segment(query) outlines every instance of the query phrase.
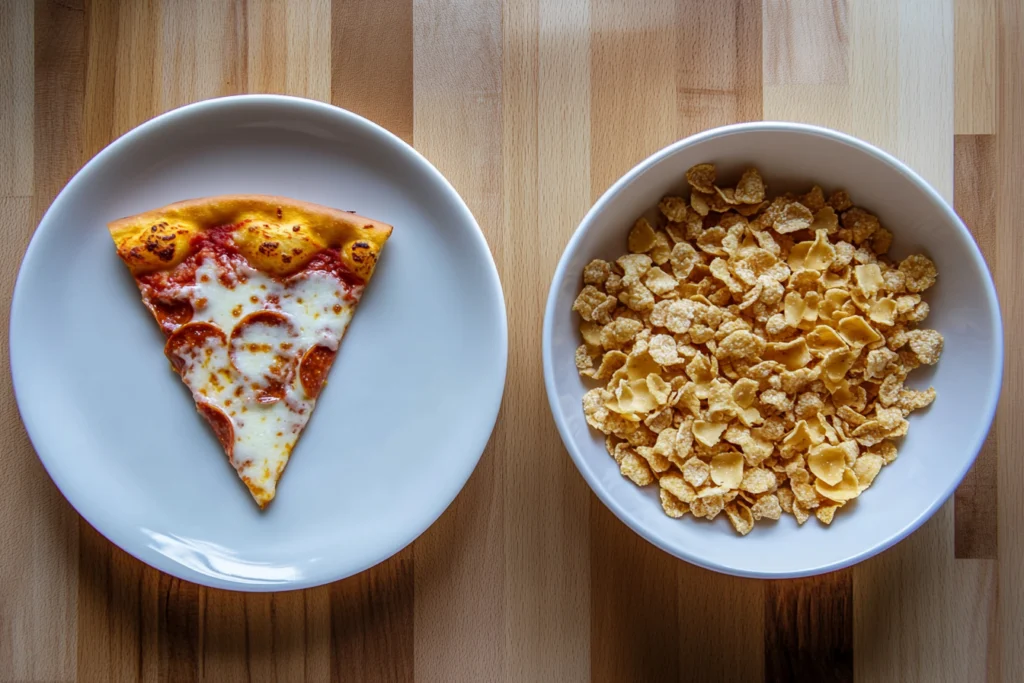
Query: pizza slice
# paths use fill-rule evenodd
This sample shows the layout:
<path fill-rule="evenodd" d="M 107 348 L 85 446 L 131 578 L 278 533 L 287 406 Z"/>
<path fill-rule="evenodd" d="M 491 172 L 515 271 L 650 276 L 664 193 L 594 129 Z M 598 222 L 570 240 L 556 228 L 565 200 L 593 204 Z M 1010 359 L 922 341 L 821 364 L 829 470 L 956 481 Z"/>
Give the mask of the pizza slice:
<path fill-rule="evenodd" d="M 276 486 L 297 441 L 312 412 L 343 337 L 392 227 L 351 213 L 281 197 L 254 195 L 208 197 L 182 202 L 110 223 L 109 229 L 120 256 L 136 280 L 144 302 L 167 337 L 164 353 L 193 395 L 198 411 L 209 423 L 232 464 L 261 509 L 275 497 Z"/>

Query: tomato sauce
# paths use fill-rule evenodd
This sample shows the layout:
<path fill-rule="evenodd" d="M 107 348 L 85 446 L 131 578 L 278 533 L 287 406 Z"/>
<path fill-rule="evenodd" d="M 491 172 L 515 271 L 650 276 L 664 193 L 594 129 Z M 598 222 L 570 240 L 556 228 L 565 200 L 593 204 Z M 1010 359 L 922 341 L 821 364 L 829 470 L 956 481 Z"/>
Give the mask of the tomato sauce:
<path fill-rule="evenodd" d="M 304 271 L 320 271 L 334 274 L 338 279 L 352 288 L 365 286 L 365 280 L 348 268 L 341 259 L 337 251 L 326 249 L 316 254 L 305 266 Z"/>

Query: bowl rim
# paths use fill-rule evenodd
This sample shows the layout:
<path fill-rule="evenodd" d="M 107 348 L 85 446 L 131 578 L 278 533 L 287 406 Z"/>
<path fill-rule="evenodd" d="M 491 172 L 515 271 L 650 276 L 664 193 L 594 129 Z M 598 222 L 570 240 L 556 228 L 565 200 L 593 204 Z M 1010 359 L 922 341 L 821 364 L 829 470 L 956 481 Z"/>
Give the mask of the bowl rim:
<path fill-rule="evenodd" d="M 856 137 L 828 128 L 810 124 L 775 121 L 755 121 L 712 128 L 677 141 L 655 152 L 638 163 L 608 188 L 585 215 L 566 244 L 551 280 L 544 315 L 542 338 L 543 371 L 549 406 L 563 443 L 578 470 L 597 497 L 618 519 L 651 544 L 677 558 L 707 569 L 738 577 L 770 579 L 797 578 L 821 574 L 849 567 L 888 549 L 914 532 L 948 500 L 973 465 L 993 422 L 1001 391 L 1004 359 L 1003 326 L 999 303 L 991 273 L 974 239 L 949 202 L 914 170 L 889 153 Z M 992 376 L 988 377 L 989 394 L 981 412 L 985 428 L 978 430 L 970 449 L 971 455 L 946 489 L 940 492 L 920 514 L 882 541 L 827 564 L 791 571 L 766 571 L 726 565 L 710 561 L 684 547 L 675 547 L 649 531 L 619 504 L 601 485 L 595 472 L 590 468 L 573 439 L 557 400 L 552 343 L 552 330 L 555 323 L 559 285 L 565 279 L 569 258 L 578 248 L 583 236 L 595 219 L 617 195 L 640 178 L 646 171 L 680 150 L 698 143 L 735 134 L 755 131 L 796 133 L 832 139 L 868 155 L 898 171 L 920 189 L 934 204 L 938 205 L 959 232 L 974 263 L 984 275 L 981 281 L 985 299 L 994 321 L 995 360 Z"/>
<path fill-rule="evenodd" d="M 8 366 L 11 373 L 12 389 L 20 418 L 33 450 L 56 488 L 78 515 L 110 542 L 145 564 L 180 579 L 213 588 L 250 592 L 282 592 L 316 587 L 354 576 L 383 562 L 409 546 L 426 532 L 452 505 L 478 467 L 494 433 L 507 384 L 508 354 L 508 315 L 503 288 L 493 253 L 482 229 L 463 198 L 451 183 L 421 152 L 386 128 L 358 114 L 327 102 L 291 95 L 248 93 L 199 100 L 176 107 L 145 120 L 107 144 L 70 177 L 53 199 L 35 226 L 29 243 L 20 258 L 8 313 L 8 328 L 14 330 L 19 310 L 25 309 L 24 281 L 40 250 L 40 228 L 48 223 L 72 194 L 73 189 L 123 149 L 174 126 L 192 122 L 207 114 L 236 110 L 274 109 L 278 113 L 298 113 L 330 119 L 332 125 L 349 127 L 393 149 L 421 173 L 433 179 L 452 203 L 454 212 L 460 216 L 475 247 L 483 257 L 487 280 L 492 289 L 491 304 L 496 314 L 497 355 L 501 363 L 490 401 L 484 412 L 486 429 L 480 429 L 468 459 L 451 475 L 449 488 L 436 498 L 432 507 L 415 526 L 408 529 L 401 542 L 381 549 L 354 571 L 338 570 L 338 562 L 326 562 L 316 571 L 309 571 L 299 579 L 286 582 L 244 581 L 222 575 L 201 573 L 161 553 L 145 554 L 139 546 L 130 542 L 124 528 L 80 494 L 74 478 L 51 466 L 55 461 L 38 437 L 43 430 L 34 418 L 25 416 L 18 388 L 25 384 L 22 342 L 11 334 L 8 351 Z"/>

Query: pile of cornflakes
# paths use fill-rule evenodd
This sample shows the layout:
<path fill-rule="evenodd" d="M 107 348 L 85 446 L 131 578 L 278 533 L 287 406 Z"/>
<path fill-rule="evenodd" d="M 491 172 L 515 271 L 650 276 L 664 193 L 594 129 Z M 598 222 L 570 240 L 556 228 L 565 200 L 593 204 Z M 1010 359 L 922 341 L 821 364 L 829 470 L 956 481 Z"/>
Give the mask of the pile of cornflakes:
<path fill-rule="evenodd" d="M 628 252 L 613 263 L 595 259 L 583 269 L 584 287 L 572 307 L 580 315 L 583 343 L 575 353 L 580 374 L 604 384 L 583 396 L 586 421 L 606 435 L 606 447 L 623 474 L 639 486 L 657 485 L 665 514 L 678 518 L 687 513 L 710 520 L 724 512 L 738 533 L 748 534 L 756 521 L 792 513 L 801 525 L 812 514 L 829 525 L 837 509 L 867 490 L 883 466 L 897 458 L 896 440 L 908 432 L 907 414 L 933 402 L 935 390 L 917 391 L 903 388 L 908 373 L 920 365 L 937 363 L 944 341 L 937 331 L 915 328 L 930 312 L 921 294 L 936 282 L 937 268 L 925 255 L 912 255 L 897 263 L 886 257 L 893 236 L 873 214 L 856 207 L 842 189 L 827 196 L 817 185 L 804 195 L 785 194 L 768 200 L 764 181 L 756 169 L 747 169 L 734 187 L 719 187 L 713 164 L 699 164 L 686 172 L 690 197 L 665 196 L 657 220 L 638 219 L 628 234 Z"/>

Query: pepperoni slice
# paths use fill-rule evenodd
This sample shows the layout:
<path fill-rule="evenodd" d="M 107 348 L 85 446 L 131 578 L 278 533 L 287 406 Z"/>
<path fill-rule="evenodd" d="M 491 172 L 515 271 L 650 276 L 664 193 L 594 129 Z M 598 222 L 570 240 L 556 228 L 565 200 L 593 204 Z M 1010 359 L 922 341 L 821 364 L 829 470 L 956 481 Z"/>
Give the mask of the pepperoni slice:
<path fill-rule="evenodd" d="M 183 374 L 187 363 L 208 340 L 215 337 L 221 345 L 226 345 L 227 341 L 223 331 L 211 323 L 205 322 L 190 322 L 180 327 L 169 337 L 164 350 L 165 355 L 170 361 L 179 374 Z"/>
<path fill-rule="evenodd" d="M 247 327 L 259 324 L 271 327 L 279 327 L 289 329 L 294 335 L 295 329 L 290 317 L 281 312 L 274 310 L 261 310 L 249 314 L 236 325 L 232 333 L 232 339 L 244 332 Z"/>
<path fill-rule="evenodd" d="M 162 329 L 171 331 L 187 323 L 192 319 L 194 312 L 193 308 L 190 302 L 186 301 L 173 301 L 167 302 L 159 300 L 152 300 L 148 302 L 150 308 Z"/>
<path fill-rule="evenodd" d="M 229 459 L 233 458 L 234 432 L 233 426 L 227 415 L 220 409 L 206 402 L 197 402 L 197 411 L 208 421 L 218 440 L 224 449 Z"/>
<path fill-rule="evenodd" d="M 255 312 L 245 317 L 236 325 L 231 334 L 230 358 L 232 364 L 251 384 L 259 403 L 273 403 L 284 397 L 288 385 L 293 377 L 297 350 L 295 346 L 299 334 L 290 317 L 278 311 L 265 310 Z"/>
<path fill-rule="evenodd" d="M 335 351 L 323 346 L 314 346 L 305 355 L 300 364 L 299 375 L 307 396 L 313 399 L 317 398 L 322 389 L 328 372 L 336 355 Z"/>

